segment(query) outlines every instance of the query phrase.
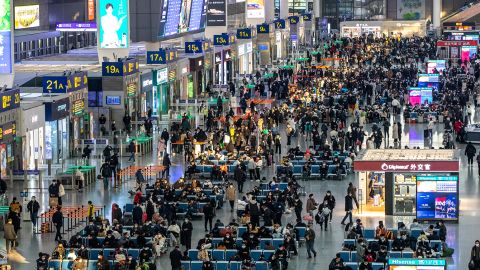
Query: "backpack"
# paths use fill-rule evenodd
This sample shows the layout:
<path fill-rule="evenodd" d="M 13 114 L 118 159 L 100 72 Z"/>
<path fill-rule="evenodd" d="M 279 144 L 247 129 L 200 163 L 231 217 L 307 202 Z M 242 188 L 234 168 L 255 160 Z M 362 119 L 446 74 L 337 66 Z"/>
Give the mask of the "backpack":
<path fill-rule="evenodd" d="M 368 246 L 368 247 L 371 251 L 376 252 L 380 250 L 380 246 L 379 246 L 378 242 L 370 242 Z"/>
<path fill-rule="evenodd" d="M 369 262 L 373 262 L 374 260 L 372 254 L 367 254 L 365 257 L 365 261 Z"/>
<path fill-rule="evenodd" d="M 258 206 L 259 205 L 255 204 L 250 203 L 249 205 L 249 209 L 250 215 L 259 215 L 259 211 Z"/>
<path fill-rule="evenodd" d="M 321 214 L 318 212 L 315 216 L 315 220 L 317 224 L 322 224 L 325 220 L 325 216 L 322 214 Z"/>

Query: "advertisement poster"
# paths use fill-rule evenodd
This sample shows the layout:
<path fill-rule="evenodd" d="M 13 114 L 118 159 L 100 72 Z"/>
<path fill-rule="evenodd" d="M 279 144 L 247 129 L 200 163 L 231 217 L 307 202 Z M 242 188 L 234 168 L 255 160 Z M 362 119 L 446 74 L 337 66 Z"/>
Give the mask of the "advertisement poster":
<path fill-rule="evenodd" d="M 95 19 L 95 0 L 88 0 L 87 4 L 88 16 L 88 20 L 91 21 Z"/>
<path fill-rule="evenodd" d="M 438 73 L 442 73 L 443 71 L 446 67 L 446 60 L 428 60 L 427 65 L 427 73 L 429 74 Z M 434 72 L 435 68 L 437 72 Z"/>
<path fill-rule="evenodd" d="M 11 50 L 12 46 L 11 41 L 12 43 L 11 36 L 11 4 L 10 0 L 0 0 L 0 74 L 10 74 L 12 71 L 12 54 Z"/>
<path fill-rule="evenodd" d="M 226 0 L 209 0 L 208 2 L 207 19 L 207 26 L 226 26 Z"/>
<path fill-rule="evenodd" d="M 40 25 L 39 17 L 40 11 L 39 5 L 30 5 L 28 6 L 15 6 L 14 10 L 15 12 L 15 29 L 21 29 L 35 27 L 41 26 Z"/>
<path fill-rule="evenodd" d="M 128 48 L 129 36 L 128 29 L 129 31 L 128 4 L 128 0 L 99 0 L 99 4 L 98 8 L 100 17 L 100 48 Z"/>
<path fill-rule="evenodd" d="M 417 20 L 424 19 L 425 17 L 425 1 L 423 0 L 397 0 L 397 19 L 402 20 Z"/>
<path fill-rule="evenodd" d="M 255 18 L 264 19 L 265 17 L 265 7 L 264 0 L 247 0 L 247 18 L 251 19 Z"/>
<path fill-rule="evenodd" d="M 7 170 L 6 172 L 7 164 L 7 160 L 6 145 L 4 144 L 0 144 L 0 175 L 2 179 L 5 179 L 7 176 Z"/>
<path fill-rule="evenodd" d="M 430 220 L 435 219 L 458 219 L 458 193 L 457 195 L 458 187 L 458 176 L 455 181 L 438 179 L 434 177 L 428 177 L 422 178 L 422 176 L 417 176 L 417 218 Z"/>

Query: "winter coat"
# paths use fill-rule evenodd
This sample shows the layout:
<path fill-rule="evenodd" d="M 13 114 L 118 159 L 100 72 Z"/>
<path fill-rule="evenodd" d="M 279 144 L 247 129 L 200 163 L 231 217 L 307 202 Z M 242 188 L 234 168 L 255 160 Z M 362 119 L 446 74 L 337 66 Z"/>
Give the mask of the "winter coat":
<path fill-rule="evenodd" d="M 17 236 L 15 232 L 14 227 L 12 223 L 6 223 L 4 226 L 4 238 L 7 240 L 14 240 L 18 237 Z"/>
<path fill-rule="evenodd" d="M 236 198 L 236 191 L 235 187 L 231 186 L 229 186 L 226 191 L 226 199 L 229 201 L 234 201 Z"/>

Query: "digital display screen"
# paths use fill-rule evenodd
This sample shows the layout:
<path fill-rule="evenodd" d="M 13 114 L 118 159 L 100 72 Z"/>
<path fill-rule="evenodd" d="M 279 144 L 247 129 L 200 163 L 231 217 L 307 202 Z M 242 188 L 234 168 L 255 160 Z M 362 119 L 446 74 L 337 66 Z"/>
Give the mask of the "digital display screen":
<path fill-rule="evenodd" d="M 99 32 L 100 48 L 128 48 L 129 34 L 129 23 L 128 0 L 99 0 L 99 4 L 98 8 L 100 16 L 100 27 Z"/>
<path fill-rule="evenodd" d="M 207 21 L 207 25 L 210 26 L 225 26 L 226 24 L 226 0 L 208 0 Z"/>
<path fill-rule="evenodd" d="M 438 73 L 442 73 L 443 71 L 446 67 L 446 60 L 428 60 L 427 65 L 427 73 L 432 75 L 435 68 L 438 72 Z"/>
<path fill-rule="evenodd" d="M 40 9 L 39 5 L 30 5 L 26 6 L 15 6 L 14 11 L 15 9 L 15 29 L 22 29 L 27 28 L 36 27 L 40 26 L 40 19 L 39 17 L 40 13 Z"/>
<path fill-rule="evenodd" d="M 439 219 L 458 219 L 458 201 L 459 203 L 458 194 L 458 176 L 416 176 L 417 184 L 417 218 L 430 220 Z"/>
<path fill-rule="evenodd" d="M 477 47 L 475 46 L 464 46 L 462 47 L 461 48 L 461 57 L 462 61 L 469 61 L 476 56 L 477 52 Z"/>
<path fill-rule="evenodd" d="M 207 9 L 205 0 L 164 0 L 161 13 L 161 17 L 159 29 L 159 36 L 162 37 L 170 36 L 182 33 L 199 30 L 205 27 Z"/>
<path fill-rule="evenodd" d="M 265 18 L 265 5 L 264 0 L 247 0 L 247 18 Z"/>
<path fill-rule="evenodd" d="M 389 266 L 389 269 L 392 270 L 443 270 L 446 269 L 442 266 Z"/>
<path fill-rule="evenodd" d="M 106 96 L 106 105 L 121 105 L 121 97 L 119 96 Z"/>
<path fill-rule="evenodd" d="M 445 270 L 446 265 L 446 261 L 441 259 L 434 259 L 412 258 L 396 258 L 392 259 L 388 259 L 388 270 Z"/>
<path fill-rule="evenodd" d="M 434 89 L 432 90 L 439 91 L 439 87 L 440 85 L 439 83 L 440 79 L 440 75 L 436 74 L 418 74 L 418 87 L 430 87 Z"/>
<path fill-rule="evenodd" d="M 427 88 L 419 87 L 410 87 L 409 90 L 409 101 L 411 105 L 417 105 L 430 104 L 433 102 L 432 89 L 432 88 L 425 87 Z"/>
<path fill-rule="evenodd" d="M 2 14 L 0 14 L 0 74 L 10 74 L 12 71 L 12 53 L 11 48 L 12 44 L 11 19 L 11 4 L 10 0 L 0 0 L 0 10 L 3 10 Z"/>

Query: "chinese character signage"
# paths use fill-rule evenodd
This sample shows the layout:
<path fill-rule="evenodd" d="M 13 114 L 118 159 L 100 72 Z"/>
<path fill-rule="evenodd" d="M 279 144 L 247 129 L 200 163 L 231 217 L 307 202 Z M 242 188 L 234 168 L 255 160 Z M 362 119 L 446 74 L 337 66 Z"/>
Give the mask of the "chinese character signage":
<path fill-rule="evenodd" d="M 384 161 L 354 161 L 355 171 L 377 171 L 400 172 L 457 172 L 459 169 L 459 161 Z"/>
<path fill-rule="evenodd" d="M 416 208 L 417 218 L 425 220 L 454 220 L 458 219 L 459 206 L 458 187 L 458 175 L 417 175 L 416 178 L 417 203 Z M 423 165 L 418 163 L 417 167 Z M 419 169 L 426 169 L 424 168 L 416 168 Z"/>
<path fill-rule="evenodd" d="M 2 125 L 0 127 L 0 140 L 3 141 L 9 141 L 13 139 L 16 135 L 16 122 L 13 121 Z"/>
<path fill-rule="evenodd" d="M 0 109 L 0 113 L 3 112 L 13 109 L 18 108 L 20 105 L 20 90 L 18 89 L 14 89 L 16 90 L 11 90 L 0 93 L 1 105 Z"/>
<path fill-rule="evenodd" d="M 0 0 L 0 74 L 8 74 L 12 73 L 12 38 L 11 9 L 11 4 L 10 0 Z"/>
<path fill-rule="evenodd" d="M 94 22 L 79 22 L 81 23 L 73 22 L 69 22 L 71 23 L 65 22 L 61 22 L 63 23 L 56 23 L 56 31 L 67 32 L 84 32 L 82 31 L 89 32 L 96 32 L 97 30 L 97 24 Z"/>
<path fill-rule="evenodd" d="M 100 48 L 128 48 L 129 34 L 129 19 L 128 15 L 129 13 L 128 0 L 99 0 L 97 8 L 100 16 L 98 24 L 99 24 L 99 42 Z"/>
<path fill-rule="evenodd" d="M 72 105 L 72 114 L 77 116 L 83 114 L 85 107 L 85 103 L 83 99 L 79 99 L 79 100 L 74 101 Z"/>
<path fill-rule="evenodd" d="M 85 72 L 76 72 L 76 73 L 67 77 L 67 92 L 71 92 L 83 89 L 88 88 L 88 80 L 87 73 Z"/>

